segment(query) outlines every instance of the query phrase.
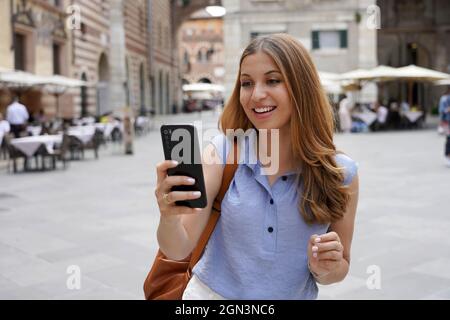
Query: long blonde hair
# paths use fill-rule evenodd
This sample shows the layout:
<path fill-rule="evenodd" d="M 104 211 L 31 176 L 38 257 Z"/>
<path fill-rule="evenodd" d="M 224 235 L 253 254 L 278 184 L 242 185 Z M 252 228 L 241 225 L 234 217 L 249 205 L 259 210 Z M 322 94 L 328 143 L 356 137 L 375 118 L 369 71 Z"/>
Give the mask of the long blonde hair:
<path fill-rule="evenodd" d="M 219 125 L 224 134 L 229 128 L 234 130 L 241 129 L 246 130 L 254 127 L 246 115 L 240 102 L 240 90 L 241 86 L 239 77 L 243 60 L 248 56 L 259 52 L 263 52 L 271 57 L 280 70 L 285 81 L 291 100 L 293 111 L 290 123 L 292 148 L 295 162 L 301 165 L 301 173 L 302 177 L 299 181 L 298 189 L 302 196 L 299 205 L 300 212 L 307 223 L 332 223 L 342 218 L 346 209 L 349 199 L 348 188 L 343 186 L 344 175 L 343 168 L 338 167 L 335 160 L 337 152 L 333 140 L 335 125 L 332 108 L 323 89 L 315 66 L 306 49 L 292 36 L 285 34 L 274 34 L 254 39 L 244 51 L 240 59 L 238 76 L 232 93 L 226 104 Z"/>

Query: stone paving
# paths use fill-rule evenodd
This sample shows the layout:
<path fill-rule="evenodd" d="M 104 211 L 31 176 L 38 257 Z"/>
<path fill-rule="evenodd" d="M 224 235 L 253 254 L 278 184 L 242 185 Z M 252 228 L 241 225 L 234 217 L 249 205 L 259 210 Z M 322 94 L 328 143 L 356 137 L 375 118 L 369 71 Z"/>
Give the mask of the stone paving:
<path fill-rule="evenodd" d="M 172 116 L 168 119 L 156 118 L 155 129 L 145 136 L 135 139 L 135 156 L 125 156 L 121 147 L 112 145 L 100 151 L 100 160 L 95 160 L 93 154 L 87 153 L 85 161 L 71 162 L 68 169 L 42 173 L 20 173 L 15 175 L 7 173 L 5 162 L 0 162 L 0 299 L 143 299 L 142 285 L 157 249 L 156 232 L 159 215 L 153 193 L 156 181 L 155 166 L 163 157 L 158 127 L 160 123 L 203 120 L 206 127 L 215 127 L 217 114 L 209 113 Z M 361 189 L 352 252 L 352 264 L 349 276 L 342 283 L 320 287 L 320 299 L 450 299 L 450 237 L 447 231 L 450 226 L 448 204 L 450 185 L 450 168 L 445 167 L 442 156 L 444 139 L 433 130 L 418 131 L 338 135 L 336 139 L 338 147 L 358 161 Z M 67 272 L 69 266 L 78 266 L 81 273 L 81 289 L 69 290 L 67 284 L 72 274 Z"/>

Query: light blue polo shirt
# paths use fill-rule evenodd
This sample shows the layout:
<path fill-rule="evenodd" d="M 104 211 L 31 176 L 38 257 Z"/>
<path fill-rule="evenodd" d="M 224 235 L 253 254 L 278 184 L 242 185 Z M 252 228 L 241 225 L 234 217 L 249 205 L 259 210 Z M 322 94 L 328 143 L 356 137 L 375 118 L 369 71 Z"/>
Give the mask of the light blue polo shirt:
<path fill-rule="evenodd" d="M 317 224 L 311 225 L 306 224 L 298 208 L 299 198 L 297 187 L 300 176 L 298 172 L 291 172 L 280 178 L 270 187 L 267 176 L 261 174 L 261 164 L 257 161 L 250 161 L 250 153 L 256 155 L 254 143 L 246 146 L 246 153 L 241 153 L 240 164 L 222 202 L 221 216 L 211 237 L 203 255 L 193 271 L 201 281 L 218 294 L 228 299 L 254 299 L 258 300 L 273 299 L 316 299 L 318 294 L 317 285 L 307 266 L 307 248 L 310 237 L 314 234 L 325 234 L 330 225 Z M 349 185 L 357 171 L 357 164 L 347 156 L 340 154 L 336 156 L 337 164 L 345 168 L 345 184 Z M 213 138 L 213 142 L 224 164 L 232 143 L 222 134 Z"/>

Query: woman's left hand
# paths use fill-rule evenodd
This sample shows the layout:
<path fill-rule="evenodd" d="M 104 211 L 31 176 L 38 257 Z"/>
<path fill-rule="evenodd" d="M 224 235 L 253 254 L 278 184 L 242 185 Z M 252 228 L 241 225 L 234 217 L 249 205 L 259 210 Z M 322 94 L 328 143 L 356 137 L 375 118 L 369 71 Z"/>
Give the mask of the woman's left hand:
<path fill-rule="evenodd" d="M 340 240 L 339 235 L 335 232 L 331 232 L 323 235 L 315 235 L 311 236 L 308 246 L 308 253 L 309 267 L 315 278 L 318 279 L 326 276 L 338 268 L 344 258 L 343 257 L 344 248 Z"/>

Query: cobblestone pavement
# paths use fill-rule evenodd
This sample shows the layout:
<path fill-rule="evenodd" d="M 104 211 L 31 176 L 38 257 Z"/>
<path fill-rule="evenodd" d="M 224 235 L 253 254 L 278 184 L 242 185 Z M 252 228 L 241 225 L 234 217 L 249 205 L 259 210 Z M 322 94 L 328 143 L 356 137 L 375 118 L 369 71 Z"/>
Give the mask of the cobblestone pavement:
<path fill-rule="evenodd" d="M 166 119 L 158 118 L 153 131 L 135 141 L 135 156 L 125 156 L 121 146 L 109 146 L 101 151 L 99 161 L 89 152 L 85 161 L 71 162 L 68 169 L 42 173 L 7 174 L 5 162 L 0 162 L 0 299 L 143 299 L 142 285 L 157 249 L 156 230 L 159 216 L 153 193 L 156 179 L 155 166 L 163 157 L 158 127 Z M 450 298 L 450 238 L 447 232 L 450 226 L 450 215 L 447 206 L 450 187 L 450 169 L 444 166 L 442 154 L 444 141 L 434 130 L 419 131 L 339 135 L 336 140 L 339 147 L 358 162 L 361 188 L 352 252 L 351 272 L 344 282 L 320 288 L 320 299 L 411 299 Z M 209 113 L 172 116 L 168 122 L 203 120 L 205 127 L 215 127 L 216 115 Z M 81 273 L 81 289 L 68 290 L 68 266 L 78 266 Z"/>

